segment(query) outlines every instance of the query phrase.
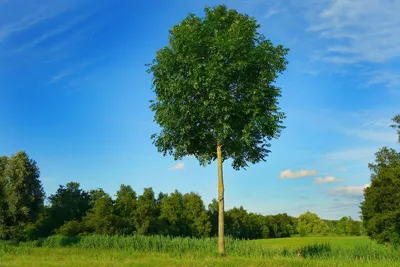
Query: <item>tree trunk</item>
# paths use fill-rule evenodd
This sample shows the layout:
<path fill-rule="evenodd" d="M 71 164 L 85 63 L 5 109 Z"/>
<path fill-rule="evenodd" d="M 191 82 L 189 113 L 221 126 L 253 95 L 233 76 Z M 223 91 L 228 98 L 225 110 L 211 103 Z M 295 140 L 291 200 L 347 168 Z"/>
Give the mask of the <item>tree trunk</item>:
<path fill-rule="evenodd" d="M 218 244 L 219 254 L 221 255 L 225 255 L 225 251 L 224 232 L 224 185 L 223 181 L 222 160 L 222 152 L 221 145 L 217 145 L 218 168 L 218 199 L 219 203 L 218 224 Z"/>

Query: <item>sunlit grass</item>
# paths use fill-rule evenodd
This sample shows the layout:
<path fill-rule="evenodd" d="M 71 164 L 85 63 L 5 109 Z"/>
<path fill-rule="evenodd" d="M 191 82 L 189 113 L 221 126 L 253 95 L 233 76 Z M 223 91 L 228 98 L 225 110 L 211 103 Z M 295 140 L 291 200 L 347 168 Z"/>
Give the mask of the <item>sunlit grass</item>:
<path fill-rule="evenodd" d="M 109 236 L 88 236 L 80 239 L 55 236 L 48 239 L 24 244 L 17 246 L 0 244 L 0 267 L 27 266 L 31 267 L 42 266 L 131 266 L 400 266 L 400 251 L 376 244 L 365 237 L 314 237 L 275 239 L 248 241 L 227 238 L 227 257 L 220 257 L 217 253 L 217 238 L 200 239 L 182 238 L 174 238 L 155 236 L 150 237 L 140 236 L 125 237 Z"/>

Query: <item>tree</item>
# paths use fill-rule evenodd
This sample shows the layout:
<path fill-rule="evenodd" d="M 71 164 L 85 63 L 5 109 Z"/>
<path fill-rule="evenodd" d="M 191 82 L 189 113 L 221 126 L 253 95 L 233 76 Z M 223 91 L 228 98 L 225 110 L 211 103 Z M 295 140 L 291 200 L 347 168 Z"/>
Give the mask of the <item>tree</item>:
<path fill-rule="evenodd" d="M 211 226 L 211 236 L 215 237 L 216 236 L 218 235 L 218 221 L 219 213 L 218 215 L 219 209 L 219 205 L 218 201 L 214 198 L 208 206 L 208 210 L 207 210 L 209 218 L 210 218 Z"/>
<path fill-rule="evenodd" d="M 217 159 L 218 163 L 219 239 L 219 253 L 225 255 L 224 234 L 224 201 L 223 162 L 228 159 L 232 159 L 232 165 L 235 170 L 247 167 L 249 163 L 254 164 L 265 160 L 270 152 L 270 140 L 279 137 L 282 127 L 282 121 L 285 116 L 278 107 L 278 99 L 281 95 L 280 89 L 273 84 L 279 75 L 286 69 L 288 49 L 280 45 L 275 46 L 258 31 L 259 26 L 255 19 L 222 5 L 214 8 L 205 8 L 205 18 L 200 18 L 192 13 L 179 24 L 174 26 L 169 32 L 169 44 L 157 52 L 155 59 L 149 66 L 148 72 L 153 74 L 153 89 L 157 98 L 151 101 L 150 109 L 155 112 L 154 119 L 161 127 L 161 132 L 152 136 L 153 143 L 164 156 L 170 154 L 177 160 L 189 155 L 196 157 L 203 166 L 207 165 Z"/>
<path fill-rule="evenodd" d="M 116 213 L 120 218 L 121 223 L 119 232 L 123 234 L 128 234 L 128 235 L 133 233 L 135 229 L 134 224 L 134 213 L 136 209 L 137 203 L 137 197 L 136 193 L 131 186 L 127 185 L 120 185 L 120 189 L 117 193 L 117 197 L 115 203 L 115 209 Z"/>
<path fill-rule="evenodd" d="M 298 229 L 297 229 L 301 237 L 311 233 L 319 234 L 323 234 L 327 232 L 328 230 L 328 225 L 323 221 L 319 218 L 317 214 L 308 211 L 305 213 L 300 215 L 298 219 Z"/>
<path fill-rule="evenodd" d="M 106 235 L 111 235 L 116 233 L 116 228 L 118 224 L 118 218 L 114 212 L 114 205 L 113 201 L 109 195 L 105 193 L 105 195 L 96 199 L 93 207 L 85 218 L 85 225 L 89 231 L 97 234 Z"/>
<path fill-rule="evenodd" d="M 49 211 L 50 215 L 50 220 L 52 221 L 54 229 L 58 228 L 67 222 L 74 220 L 79 221 L 86 216 L 88 211 L 90 208 L 90 198 L 89 193 L 79 188 L 81 184 L 74 182 L 70 182 L 65 185 L 67 186 L 60 185 L 56 193 L 56 194 L 49 196 L 50 207 Z"/>
<path fill-rule="evenodd" d="M 24 229 L 28 224 L 36 221 L 39 217 L 44 207 L 44 200 L 45 196 L 40 179 L 39 181 L 40 172 L 35 161 L 29 158 L 26 152 L 20 151 L 8 158 L 6 167 L 3 171 L 4 197 L 6 201 L 7 211 L 6 219 L 7 221 L 3 231 L 7 233 L 5 238 L 20 238 Z"/>
<path fill-rule="evenodd" d="M 241 206 L 238 208 L 235 207 L 230 210 L 226 212 L 227 221 L 226 226 L 227 224 L 227 231 L 228 235 L 233 236 L 239 238 L 248 238 L 249 233 L 248 232 L 248 214 L 246 210 Z"/>
<path fill-rule="evenodd" d="M 183 211 L 183 215 L 185 222 L 188 226 L 188 231 L 186 234 L 193 237 L 208 237 L 211 231 L 211 224 L 207 213 L 205 209 L 205 206 L 201 198 L 198 194 L 191 192 L 192 193 L 187 193 L 183 195 L 182 201 Z"/>
<path fill-rule="evenodd" d="M 165 229 L 165 234 L 172 236 L 182 236 L 187 235 L 187 225 L 184 219 L 183 195 L 176 190 L 168 196 L 163 197 L 161 201 L 160 210 L 160 220 L 164 221 Z"/>
<path fill-rule="evenodd" d="M 385 147 L 376 152 L 375 163 L 368 165 L 372 173 L 370 186 L 365 189 L 364 194 L 364 200 L 361 204 L 361 210 L 364 227 L 370 237 L 376 240 L 380 243 L 386 242 L 390 242 L 396 245 L 400 244 L 400 153 L 393 149 Z"/>
<path fill-rule="evenodd" d="M 364 200 L 360 205 L 364 229 L 371 238 L 376 240 L 380 243 L 389 242 L 396 246 L 400 245 L 400 152 L 391 148 L 383 147 L 376 154 L 375 163 L 368 164 L 371 171 L 371 181 L 370 186 L 365 188 L 364 193 Z M 397 130 L 398 138 L 400 143 L 400 113 L 392 119 L 394 123 L 391 127 Z"/>
<path fill-rule="evenodd" d="M 157 227 L 160 210 L 156 200 L 154 192 L 152 188 L 145 188 L 143 194 L 138 197 L 137 203 L 137 207 L 134 213 L 134 222 L 137 233 L 145 235 L 148 234 L 157 234 Z"/>

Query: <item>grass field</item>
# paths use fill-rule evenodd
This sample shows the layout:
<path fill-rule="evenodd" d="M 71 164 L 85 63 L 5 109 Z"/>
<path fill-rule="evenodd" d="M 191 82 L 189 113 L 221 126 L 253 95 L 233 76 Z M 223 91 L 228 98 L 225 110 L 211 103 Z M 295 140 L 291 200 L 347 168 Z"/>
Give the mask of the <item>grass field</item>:
<path fill-rule="evenodd" d="M 184 239 L 167 239 L 156 237 L 147 237 L 136 239 L 110 237 L 93 237 L 73 244 L 63 243 L 60 248 L 56 238 L 46 243 L 31 243 L 17 247 L 6 245 L 0 246 L 0 267 L 37 267 L 41 266 L 45 267 L 54 266 L 66 267 L 79 266 L 98 267 L 113 266 L 117 267 L 134 266 L 400 266 L 400 251 L 375 244 L 365 237 L 307 237 L 303 238 L 297 237 L 281 239 L 256 240 L 252 241 L 228 240 L 227 245 L 228 257 L 220 257 L 215 253 L 216 247 L 215 239 L 196 240 Z"/>

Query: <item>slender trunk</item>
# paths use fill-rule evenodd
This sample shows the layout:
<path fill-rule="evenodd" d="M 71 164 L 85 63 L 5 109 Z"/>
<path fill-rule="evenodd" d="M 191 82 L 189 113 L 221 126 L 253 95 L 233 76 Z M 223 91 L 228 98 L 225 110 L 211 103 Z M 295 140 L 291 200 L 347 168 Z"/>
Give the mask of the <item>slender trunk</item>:
<path fill-rule="evenodd" d="M 224 232 L 224 189 L 222 163 L 222 152 L 221 145 L 217 145 L 218 168 L 218 199 L 219 203 L 218 228 L 218 244 L 219 254 L 221 255 L 225 255 L 225 251 Z"/>

